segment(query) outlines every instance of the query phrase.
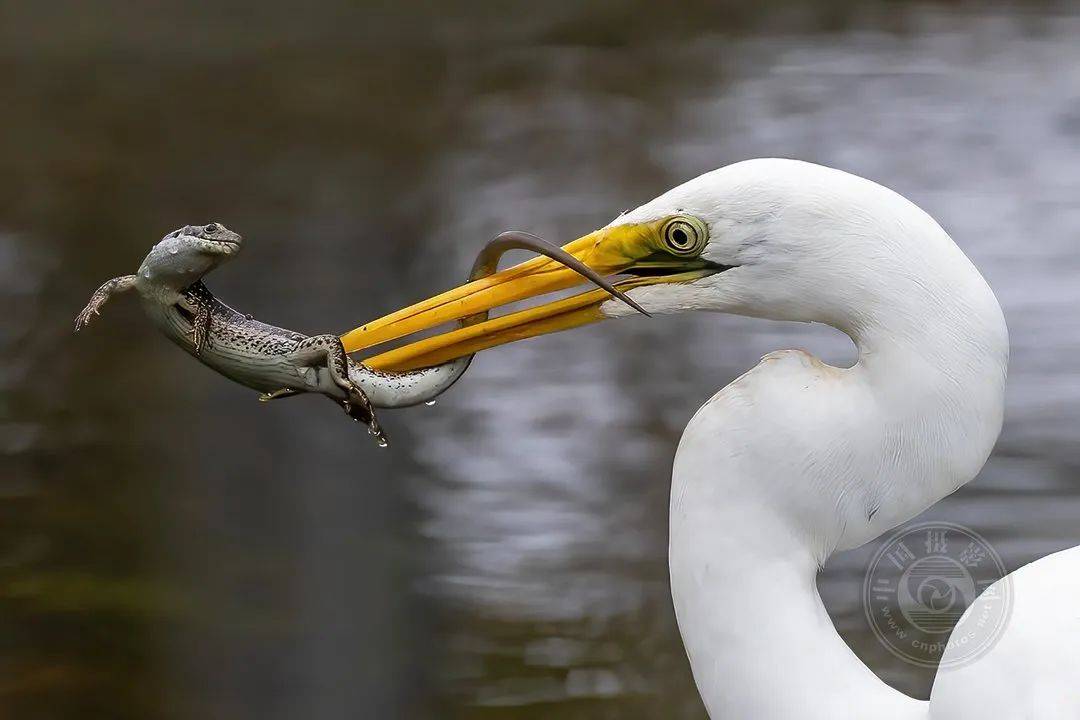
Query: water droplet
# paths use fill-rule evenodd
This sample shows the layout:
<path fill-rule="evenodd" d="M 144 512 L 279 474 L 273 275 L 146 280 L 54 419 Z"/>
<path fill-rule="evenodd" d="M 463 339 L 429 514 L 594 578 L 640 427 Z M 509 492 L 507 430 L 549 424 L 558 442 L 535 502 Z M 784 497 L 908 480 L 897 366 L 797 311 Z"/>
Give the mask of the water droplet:
<path fill-rule="evenodd" d="M 171 247 L 169 250 L 169 254 L 173 255 L 177 255 L 179 251 L 177 247 Z"/>
<path fill-rule="evenodd" d="M 384 448 L 388 447 L 388 442 L 385 437 L 380 436 L 377 441 L 377 446 L 380 448 Z"/>
<path fill-rule="evenodd" d="M 424 402 L 424 405 L 430 407 L 436 405 L 436 401 L 435 399 Z"/>

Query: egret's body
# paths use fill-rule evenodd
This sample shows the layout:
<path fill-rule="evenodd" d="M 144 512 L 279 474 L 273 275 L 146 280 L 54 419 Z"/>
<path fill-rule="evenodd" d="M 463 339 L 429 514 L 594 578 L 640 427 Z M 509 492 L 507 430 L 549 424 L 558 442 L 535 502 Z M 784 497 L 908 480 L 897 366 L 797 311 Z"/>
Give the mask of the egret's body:
<path fill-rule="evenodd" d="M 677 618 L 698 688 L 713 719 L 839 719 L 1078 718 L 1080 710 L 1080 549 L 1057 554 L 1013 573 L 1014 611 L 1001 639 L 980 659 L 938 675 L 930 703 L 909 698 L 885 684 L 853 654 L 837 633 L 817 593 L 815 576 L 834 551 L 853 548 L 904 522 L 976 477 L 1000 433 L 1008 352 L 1007 330 L 999 305 L 982 276 L 935 221 L 900 195 L 867 180 L 816 165 L 786 160 L 754 160 L 705 174 L 616 219 L 608 227 L 565 246 L 596 269 L 640 275 L 622 287 L 651 314 L 708 310 L 781 320 L 827 323 L 849 335 L 859 352 L 852 368 L 833 368 L 801 350 L 772 353 L 701 407 L 685 430 L 675 458 L 670 503 L 670 572 Z M 561 301 L 377 357 L 389 367 L 428 363 L 523 337 L 630 312 L 603 295 L 590 304 Z M 396 315 L 411 329 L 492 306 L 494 291 L 511 300 L 524 297 L 522 274 L 552 290 L 556 273 L 545 265 L 505 270 L 504 290 L 468 285 Z M 656 277 L 656 268 L 674 264 L 656 260 L 661 238 L 675 257 L 684 257 L 683 274 Z"/>

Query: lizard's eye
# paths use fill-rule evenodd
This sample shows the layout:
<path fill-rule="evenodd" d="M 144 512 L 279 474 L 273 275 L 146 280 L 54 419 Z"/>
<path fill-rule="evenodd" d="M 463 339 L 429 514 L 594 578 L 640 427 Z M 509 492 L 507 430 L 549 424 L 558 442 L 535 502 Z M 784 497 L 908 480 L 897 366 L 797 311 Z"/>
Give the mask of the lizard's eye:
<path fill-rule="evenodd" d="M 212 233 L 216 232 L 220 227 L 215 223 L 211 223 L 206 226 L 205 229 L 207 232 Z"/>

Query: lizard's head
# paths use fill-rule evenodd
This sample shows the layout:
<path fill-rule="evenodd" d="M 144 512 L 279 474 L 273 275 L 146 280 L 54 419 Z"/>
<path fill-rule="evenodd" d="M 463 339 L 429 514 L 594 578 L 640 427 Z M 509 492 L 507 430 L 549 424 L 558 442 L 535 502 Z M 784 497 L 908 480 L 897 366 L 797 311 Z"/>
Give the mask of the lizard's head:
<path fill-rule="evenodd" d="M 213 269 L 239 252 L 242 245 L 241 235 L 228 229 L 220 223 L 212 222 L 205 225 L 189 225 L 169 233 L 151 249 L 139 270 L 139 277 L 145 280 L 162 283 L 178 289 L 196 282 Z"/>

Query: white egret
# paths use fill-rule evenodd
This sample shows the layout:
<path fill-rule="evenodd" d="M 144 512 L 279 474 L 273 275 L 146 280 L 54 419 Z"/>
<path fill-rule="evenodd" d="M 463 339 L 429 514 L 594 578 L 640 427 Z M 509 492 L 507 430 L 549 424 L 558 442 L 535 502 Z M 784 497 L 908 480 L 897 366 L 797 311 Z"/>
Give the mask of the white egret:
<path fill-rule="evenodd" d="M 564 248 L 601 274 L 621 276 L 618 286 L 653 315 L 704 309 L 779 320 L 827 323 L 850 336 L 859 353 L 851 368 L 833 367 L 800 350 L 777 351 L 712 397 L 689 422 L 675 455 L 670 504 L 670 567 L 672 595 L 680 629 L 699 691 L 712 718 L 878 718 L 1078 718 L 1080 712 L 1080 548 L 1058 553 L 1012 573 L 1014 609 L 999 641 L 977 661 L 938 674 L 930 702 L 913 699 L 888 686 L 854 655 L 835 630 L 816 590 L 815 576 L 833 552 L 854 548 L 905 521 L 976 477 L 1001 429 L 1008 349 L 1007 330 L 999 303 L 978 271 L 933 218 L 890 189 L 840 171 L 793 160 L 763 159 L 734 164 L 690 180 Z M 368 360 L 373 367 L 399 370 L 432 365 L 502 343 L 634 312 L 599 289 L 416 342 Z M 580 277 L 547 258 L 538 258 L 432 298 L 362 327 L 343 338 L 351 351 L 504 304 L 576 284 Z"/>

